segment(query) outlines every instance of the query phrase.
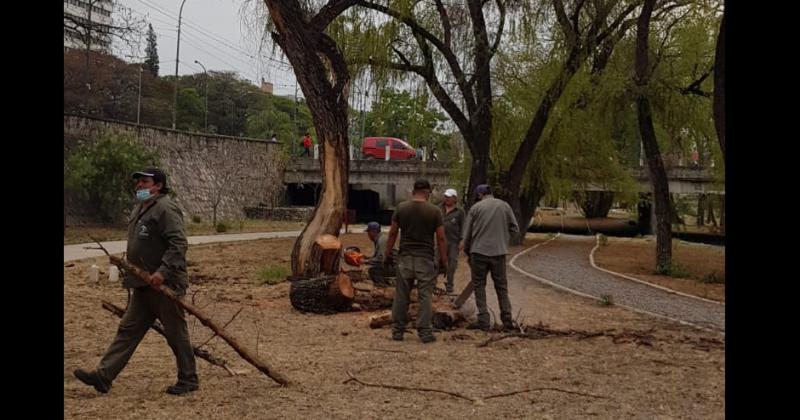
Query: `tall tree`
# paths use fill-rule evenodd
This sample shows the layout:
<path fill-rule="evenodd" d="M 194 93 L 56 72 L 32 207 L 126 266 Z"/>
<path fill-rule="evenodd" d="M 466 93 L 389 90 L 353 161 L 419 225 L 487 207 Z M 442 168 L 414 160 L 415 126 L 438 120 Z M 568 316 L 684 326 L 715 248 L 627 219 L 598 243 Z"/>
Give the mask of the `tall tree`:
<path fill-rule="evenodd" d="M 721 21 L 717 41 L 714 68 L 714 85 L 713 112 L 714 120 L 720 146 L 722 151 L 723 160 L 725 156 L 725 12 L 723 9 L 723 15 Z"/>
<path fill-rule="evenodd" d="M 513 239 L 515 243 L 521 243 L 537 202 L 522 203 L 522 199 L 535 200 L 539 198 L 536 194 L 525 194 L 523 190 L 526 171 L 531 161 L 535 156 L 536 149 L 548 123 L 551 113 L 573 78 L 589 57 L 597 53 L 604 54 L 604 50 L 612 50 L 614 46 L 624 35 L 632 21 L 628 17 L 637 6 L 637 2 L 628 2 L 617 0 L 587 2 L 583 0 L 570 1 L 571 8 L 565 7 L 563 0 L 551 0 L 556 22 L 561 32 L 560 42 L 554 45 L 563 49 L 556 49 L 553 53 L 564 56 L 557 74 L 550 81 L 540 98 L 535 112 L 509 166 L 499 168 L 495 183 L 499 185 L 497 195 L 510 203 L 520 226 L 520 235 Z"/>
<path fill-rule="evenodd" d="M 671 225 L 670 198 L 667 177 L 656 136 L 648 91 L 652 69 L 648 63 L 650 22 L 656 0 L 645 0 L 642 10 L 637 23 L 637 32 L 635 56 L 635 82 L 638 89 L 636 103 L 639 126 L 653 191 L 656 219 L 656 268 L 659 273 L 667 270 L 672 266 L 671 253 Z"/>
<path fill-rule="evenodd" d="M 99 41 L 110 42 L 112 37 L 118 39 L 124 43 L 132 50 L 138 50 L 138 38 L 142 31 L 143 20 L 134 16 L 131 9 L 118 5 L 114 0 L 87 0 L 79 3 L 79 7 L 86 10 L 79 17 L 65 10 L 63 16 L 63 23 L 64 31 L 83 43 L 82 47 L 85 53 L 84 81 L 85 93 L 82 112 L 87 113 L 89 109 L 89 98 L 92 88 L 92 80 L 90 70 L 90 57 L 93 46 L 99 46 Z M 109 10 L 98 7 L 99 4 L 109 4 L 117 9 L 114 23 L 108 24 L 99 22 L 97 15 L 93 18 L 94 9 Z"/>
<path fill-rule="evenodd" d="M 330 0 L 316 14 L 309 16 L 298 0 L 265 0 L 273 27 L 270 35 L 288 58 L 309 106 L 318 136 L 322 177 L 322 193 L 310 220 L 296 241 L 292 253 L 292 274 L 313 277 L 320 273 L 322 248 L 314 241 L 323 234 L 338 236 L 346 210 L 349 164 L 348 147 L 348 106 L 347 102 L 350 84 L 350 75 L 342 52 L 332 38 L 324 32 L 330 23 L 358 0 Z M 338 270 L 338 262 L 333 266 Z"/>
<path fill-rule="evenodd" d="M 436 0 L 431 3 L 412 0 L 378 1 L 358 0 L 359 8 L 333 25 L 330 33 L 344 46 L 348 59 L 358 72 L 365 72 L 366 66 L 375 86 L 395 77 L 406 78 L 413 75 L 421 78 L 460 132 L 472 155 L 468 190 L 487 181 L 490 163 L 488 159 L 492 132 L 492 105 L 496 92 L 492 91 L 491 64 L 505 29 L 507 0 L 470 0 L 455 2 Z M 467 204 L 472 204 L 474 196 L 470 193 Z"/>
<path fill-rule="evenodd" d="M 156 35 L 153 29 L 152 24 L 148 24 L 147 43 L 146 50 L 145 48 L 146 58 L 143 68 L 152 75 L 157 77 L 159 72 L 159 59 L 157 49 L 157 40 Z"/>

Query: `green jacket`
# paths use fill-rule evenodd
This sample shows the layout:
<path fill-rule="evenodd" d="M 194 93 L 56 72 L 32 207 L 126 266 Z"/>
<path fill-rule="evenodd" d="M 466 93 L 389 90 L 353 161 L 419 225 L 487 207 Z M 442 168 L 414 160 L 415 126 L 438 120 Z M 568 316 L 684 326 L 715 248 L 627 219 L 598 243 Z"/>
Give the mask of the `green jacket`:
<path fill-rule="evenodd" d="M 445 233 L 446 242 L 448 245 L 453 244 L 457 244 L 461 242 L 463 238 L 463 232 L 466 214 L 460 207 L 455 207 L 455 209 L 448 214 L 443 203 L 440 207 L 443 217 L 443 222 Z"/>
<path fill-rule="evenodd" d="M 166 284 L 180 293 L 188 287 L 186 264 L 186 252 L 189 245 L 184 231 L 182 210 L 167 196 L 162 194 L 155 198 L 155 202 L 140 214 L 142 204 L 138 204 L 131 214 L 128 229 L 127 252 L 126 257 L 129 262 L 151 273 L 158 271 L 163 275 Z M 148 285 L 128 272 L 123 280 L 123 287 L 127 288 L 147 286 Z"/>

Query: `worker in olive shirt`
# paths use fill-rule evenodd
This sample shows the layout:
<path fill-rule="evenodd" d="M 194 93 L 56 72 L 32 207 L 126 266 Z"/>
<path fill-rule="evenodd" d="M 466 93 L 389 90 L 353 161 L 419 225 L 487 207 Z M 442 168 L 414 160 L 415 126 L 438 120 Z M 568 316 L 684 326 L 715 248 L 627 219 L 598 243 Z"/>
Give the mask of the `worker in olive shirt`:
<path fill-rule="evenodd" d="M 392 262 L 391 251 L 400 230 L 401 235 L 399 251 L 398 275 L 396 281 L 396 290 L 392 310 L 393 329 L 392 340 L 402 340 L 406 325 L 411 291 L 416 282 L 419 299 L 417 326 L 418 335 L 423 343 L 435 342 L 431 327 L 432 315 L 432 295 L 437 275 L 434 262 L 434 233 L 438 244 L 441 266 L 447 268 L 447 255 L 441 211 L 434 205 L 428 202 L 431 194 L 431 186 L 427 180 L 422 179 L 415 181 L 412 199 L 399 204 L 394 213 L 384 256 L 384 261 Z"/>
<path fill-rule="evenodd" d="M 366 229 L 367 234 L 374 245 L 374 255 L 367 261 L 369 277 L 376 286 L 385 287 L 391 287 L 395 286 L 393 279 L 396 275 L 396 262 L 395 258 L 390 264 L 384 264 L 383 257 L 386 248 L 387 236 L 382 234 L 379 222 L 369 222 Z M 396 248 L 393 251 L 393 257 L 396 257 Z"/>
<path fill-rule="evenodd" d="M 511 301 L 509 297 L 506 273 L 506 255 L 508 251 L 508 244 L 512 236 L 519 232 L 519 227 L 511 207 L 506 202 L 493 197 L 489 185 L 481 184 L 475 189 L 480 201 L 474 204 L 469 210 L 464 237 L 464 250 L 469 259 L 478 315 L 477 322 L 467 327 L 471 329 L 480 329 L 486 331 L 490 329 L 485 287 L 487 274 L 491 273 L 499 304 L 501 320 L 505 329 L 513 329 Z"/>
<path fill-rule="evenodd" d="M 185 256 L 188 244 L 184 231 L 182 212 L 166 193 L 168 192 L 166 175 L 158 168 L 149 168 L 133 174 L 136 184 L 136 197 L 139 203 L 131 214 L 128 230 L 127 251 L 126 260 L 150 273 L 148 283 L 126 272 L 122 286 L 133 290 L 127 309 L 119 325 L 117 334 L 95 371 L 75 370 L 74 374 L 78 379 L 102 393 L 108 392 L 113 381 L 125 366 L 137 347 L 157 318 L 163 326 L 167 340 L 177 361 L 178 373 L 177 383 L 167 388 L 166 393 L 178 395 L 197 390 L 199 385 L 194 355 L 182 307 L 154 288 L 163 284 L 173 289 L 178 296 L 184 296 L 188 287 Z"/>
<path fill-rule="evenodd" d="M 454 287 L 454 276 L 457 266 L 459 251 L 459 245 L 462 239 L 463 229 L 466 215 L 464 211 L 457 206 L 457 193 L 455 189 L 447 189 L 444 193 L 444 199 L 441 208 L 443 219 L 448 257 L 448 261 L 446 273 L 446 294 L 452 294 Z"/>

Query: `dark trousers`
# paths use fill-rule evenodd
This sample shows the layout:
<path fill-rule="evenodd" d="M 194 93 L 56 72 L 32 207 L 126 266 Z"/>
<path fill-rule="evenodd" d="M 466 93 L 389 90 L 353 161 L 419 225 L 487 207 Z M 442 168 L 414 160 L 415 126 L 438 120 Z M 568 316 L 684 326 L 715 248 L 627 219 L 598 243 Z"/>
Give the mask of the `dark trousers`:
<path fill-rule="evenodd" d="M 304 149 L 299 156 L 301 157 L 306 156 L 310 157 L 310 150 L 312 149 L 304 147 Z"/>
<path fill-rule="evenodd" d="M 392 308 L 393 332 L 403 332 L 407 321 L 411 290 L 416 286 L 418 290 L 419 306 L 417 317 L 417 330 L 419 336 L 432 335 L 432 294 L 436 280 L 436 272 L 432 258 L 406 255 L 399 257 L 398 274 L 396 281 L 396 291 Z"/>
<path fill-rule="evenodd" d="M 126 365 L 140 342 L 156 319 L 160 320 L 163 326 L 168 343 L 176 359 L 178 371 L 178 384 L 199 384 L 196 372 L 195 358 L 188 331 L 183 308 L 159 292 L 149 287 L 134 288 L 132 296 L 127 309 L 119 325 L 117 334 L 99 364 L 97 371 L 99 377 L 110 385 Z"/>
<path fill-rule="evenodd" d="M 395 278 L 397 275 L 397 271 L 395 266 L 383 266 L 382 264 L 369 267 L 368 270 L 368 275 L 375 286 L 384 287 L 395 287 Z"/>
<path fill-rule="evenodd" d="M 491 274 L 498 300 L 500 310 L 501 322 L 509 324 L 512 320 L 512 309 L 508 291 L 508 286 L 506 274 L 506 255 L 494 256 L 486 256 L 481 254 L 473 253 L 470 256 L 471 277 L 474 287 L 475 298 L 478 311 L 478 323 L 484 326 L 489 326 L 490 319 L 487 306 L 486 295 L 487 274 L 491 271 Z"/>

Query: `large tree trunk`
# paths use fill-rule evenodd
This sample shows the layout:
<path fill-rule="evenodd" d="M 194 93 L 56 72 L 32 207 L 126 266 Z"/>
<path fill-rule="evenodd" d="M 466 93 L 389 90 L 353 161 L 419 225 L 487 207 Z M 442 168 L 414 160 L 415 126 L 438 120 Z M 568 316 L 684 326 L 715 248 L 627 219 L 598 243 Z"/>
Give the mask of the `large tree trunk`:
<path fill-rule="evenodd" d="M 613 204 L 614 192 L 612 191 L 587 191 L 583 192 L 575 193 L 575 199 L 578 203 L 586 218 L 603 218 L 607 216 Z"/>
<path fill-rule="evenodd" d="M 697 213 L 696 222 L 697 226 L 704 226 L 705 222 L 705 215 L 706 203 L 707 199 L 706 194 L 702 193 L 698 195 Z"/>
<path fill-rule="evenodd" d="M 707 214 L 708 212 L 706 223 L 712 225 L 713 227 L 717 227 L 717 223 L 714 212 L 714 204 L 713 195 L 708 199 L 707 204 Z"/>
<path fill-rule="evenodd" d="M 347 275 L 341 273 L 337 275 L 328 275 L 311 278 L 292 278 L 290 290 L 290 301 L 293 307 L 301 311 L 326 314 L 351 310 L 354 296 L 354 289 Z"/>
<path fill-rule="evenodd" d="M 291 263 L 293 276 L 317 277 L 321 271 L 322 248 L 315 241 L 323 234 L 338 236 L 346 209 L 349 164 L 348 147 L 348 106 L 347 102 L 350 80 L 349 73 L 342 54 L 333 40 L 323 32 L 327 25 L 338 15 L 357 0 L 332 1 L 310 20 L 303 16 L 303 9 L 297 0 L 265 0 L 276 31 L 271 35 L 288 58 L 294 69 L 312 115 L 320 146 L 320 159 L 322 175 L 322 193 L 310 220 L 293 246 Z"/>
<path fill-rule="evenodd" d="M 713 108 L 713 114 L 714 122 L 723 158 L 725 158 L 725 10 L 723 10 L 723 14 L 720 25 L 719 33 L 717 41 L 714 66 L 714 85 Z"/>
<path fill-rule="evenodd" d="M 667 176 L 657 142 L 652 116 L 652 111 L 648 96 L 650 73 L 648 62 L 649 45 L 648 47 L 650 20 L 656 0 L 646 0 L 637 24 L 637 31 L 635 64 L 636 82 L 638 93 L 636 101 L 639 129 L 643 142 L 650 178 L 652 184 L 656 218 L 656 270 L 660 272 L 671 267 L 671 216 L 670 199 Z"/>

